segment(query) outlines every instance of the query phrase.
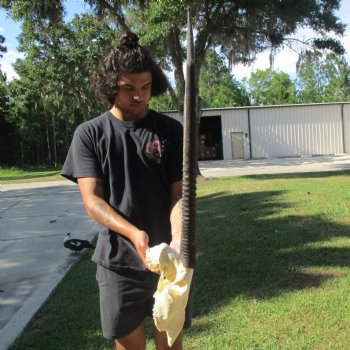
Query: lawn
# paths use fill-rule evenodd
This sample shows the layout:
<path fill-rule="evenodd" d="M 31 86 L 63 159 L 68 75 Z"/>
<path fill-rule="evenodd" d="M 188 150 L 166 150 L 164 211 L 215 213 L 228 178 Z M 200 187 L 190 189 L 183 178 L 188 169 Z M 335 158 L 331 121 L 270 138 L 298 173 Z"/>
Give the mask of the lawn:
<path fill-rule="evenodd" d="M 64 179 L 60 175 L 60 168 L 35 167 L 26 168 L 10 167 L 5 167 L 0 165 L 0 184 L 20 183 L 27 182 L 47 181 L 60 180 Z"/>
<path fill-rule="evenodd" d="M 266 350 L 344 350 L 349 349 L 350 337 L 350 171 L 324 173 L 268 175 L 211 179 L 198 185 L 198 247 L 200 254 L 194 278 L 195 298 L 193 327 L 185 333 L 184 348 L 203 350 L 249 349 Z M 69 273 L 31 323 L 11 350 L 32 349 L 39 350 L 62 349 L 66 350 L 113 349 L 113 344 L 102 338 L 99 324 L 98 291 L 95 280 L 95 266 L 90 260 L 90 254 L 85 254 L 83 258 Z M 148 349 L 154 349 L 150 336 L 150 324 L 148 330 Z"/>

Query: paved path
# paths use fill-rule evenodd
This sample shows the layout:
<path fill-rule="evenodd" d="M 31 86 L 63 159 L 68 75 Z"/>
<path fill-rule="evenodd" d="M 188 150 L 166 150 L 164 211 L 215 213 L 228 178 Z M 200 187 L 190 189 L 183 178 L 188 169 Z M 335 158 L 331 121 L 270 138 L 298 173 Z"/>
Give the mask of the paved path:
<path fill-rule="evenodd" d="M 67 272 L 79 257 L 63 248 L 63 239 L 65 234 L 70 231 L 78 238 L 92 240 L 100 227 L 89 219 L 85 212 L 77 186 L 66 180 L 61 181 L 7 185 L 0 185 L 0 350 L 6 350 L 23 329 Z M 330 171 L 350 169 L 350 155 L 343 156 L 299 158 L 260 160 L 200 161 L 199 165 L 203 176 L 212 177 L 299 172 Z"/>
<path fill-rule="evenodd" d="M 199 164 L 200 169 L 203 176 L 208 178 L 213 177 L 234 176 L 238 176 L 262 174 L 287 173 L 313 172 L 324 171 L 337 171 L 350 169 L 350 154 L 337 156 L 325 156 L 293 158 L 270 159 L 254 160 L 234 160 L 204 161 L 200 161 Z"/>
<path fill-rule="evenodd" d="M 67 180 L 54 182 L 10 185 L 0 185 L 0 350 L 6 350 L 19 334 L 50 294 L 73 264 L 78 260 L 79 256 L 63 247 L 63 239 L 66 233 L 70 231 L 74 237 L 92 240 L 98 230 L 98 226 L 88 218 L 83 207 L 80 194 L 76 185 L 71 185 Z"/>

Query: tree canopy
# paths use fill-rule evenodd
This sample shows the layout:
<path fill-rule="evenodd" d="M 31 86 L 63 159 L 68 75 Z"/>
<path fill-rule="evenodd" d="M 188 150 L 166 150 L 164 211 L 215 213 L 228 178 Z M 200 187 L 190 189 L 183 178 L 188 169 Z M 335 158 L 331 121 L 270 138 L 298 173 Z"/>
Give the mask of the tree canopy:
<path fill-rule="evenodd" d="M 277 72 L 270 69 L 258 70 L 250 75 L 248 82 L 248 91 L 253 105 L 267 105 L 288 104 L 297 103 L 296 94 L 296 88 L 294 82 L 290 78 L 288 74 L 283 72 Z"/>
<path fill-rule="evenodd" d="M 339 8 L 340 0 L 330 0 L 321 2 L 317 0 L 297 0 L 293 1 L 283 0 L 243 0 L 239 1 L 211 0 L 206 1 L 198 0 L 187 1 L 183 0 L 84 0 L 100 18 L 108 19 L 118 30 L 136 32 L 141 38 L 141 42 L 152 49 L 164 66 L 173 69 L 177 95 L 174 91 L 170 92 L 174 102 L 182 111 L 182 103 L 184 95 L 184 79 L 183 64 L 185 57 L 185 47 L 186 11 L 187 5 L 191 6 L 193 24 L 196 35 L 195 45 L 196 73 L 197 82 L 208 48 L 216 48 L 226 57 L 231 65 L 237 62 L 248 62 L 253 60 L 256 53 L 269 49 L 278 50 L 299 27 L 310 27 L 324 37 L 310 41 L 315 48 L 328 49 L 341 53 L 342 48 L 339 42 L 327 34 L 343 35 L 345 27 L 335 15 L 335 11 Z M 33 0 L 29 2 L 25 0 L 0 0 L 0 5 L 9 10 L 14 18 L 33 22 L 37 25 L 56 24 L 61 21 L 64 13 L 64 4 L 62 0 Z"/>
<path fill-rule="evenodd" d="M 199 94 L 202 99 L 202 107 L 207 108 L 230 107 L 247 105 L 249 104 L 249 100 L 242 84 L 235 80 L 224 61 L 224 58 L 217 54 L 213 49 L 207 52 L 205 61 L 202 68 L 199 80 Z"/>
<path fill-rule="evenodd" d="M 16 157 L 18 164 L 23 162 L 57 164 L 63 161 L 70 142 L 73 132 L 80 123 L 93 117 L 108 107 L 98 100 L 92 88 L 90 81 L 91 73 L 103 55 L 106 48 L 114 43 L 116 39 L 115 30 L 103 21 L 98 21 L 94 15 L 84 14 L 73 19 L 71 23 L 61 23 L 57 24 L 54 31 L 50 32 L 49 23 L 43 24 L 40 30 L 33 21 L 24 21 L 22 31 L 19 39 L 20 45 L 19 49 L 27 53 L 25 58 L 16 61 L 15 69 L 21 79 L 12 81 L 9 85 L 9 89 L 13 98 L 7 119 L 16 125 L 22 144 Z"/>
<path fill-rule="evenodd" d="M 0 58 L 2 58 L 4 53 L 8 52 L 7 51 L 7 50 L 6 46 L 3 45 L 5 41 L 5 37 L 1 35 L 0 36 Z"/>
<path fill-rule="evenodd" d="M 350 100 L 350 68 L 348 63 L 343 56 L 338 56 L 334 54 L 329 54 L 324 57 L 318 53 L 313 52 L 309 52 L 306 58 L 299 68 L 298 76 L 296 84 L 298 90 L 299 102 L 307 103 L 310 102 L 325 102 L 348 101 Z"/>
<path fill-rule="evenodd" d="M 335 15 L 335 11 L 339 8 L 340 0 L 321 1 L 317 0 L 242 0 L 238 1 L 210 0 L 205 1 L 167 0 L 84 0 L 91 9 L 88 14 L 77 16 L 68 24 L 64 20 L 66 2 L 62 0 L 0 0 L 0 5 L 16 20 L 22 21 L 19 50 L 25 53 L 25 58 L 16 62 L 15 69 L 20 78 L 5 84 L 9 98 L 8 109 L 4 115 L 6 122 L 16 127 L 16 136 L 20 143 L 16 157 L 16 163 L 41 163 L 58 164 L 63 160 L 74 130 L 81 122 L 95 116 L 108 107 L 97 100 L 89 80 L 91 73 L 107 50 L 117 42 L 122 31 L 133 31 L 140 37 L 141 44 L 149 48 L 162 67 L 173 75 L 169 94 L 151 102 L 160 109 L 177 109 L 182 112 L 184 95 L 185 75 L 183 70 L 185 57 L 186 9 L 190 4 L 195 37 L 196 88 L 203 100 L 203 106 L 215 107 L 223 104 L 228 105 L 243 104 L 247 101 L 243 87 L 231 76 L 229 68 L 238 62 L 248 63 L 253 61 L 257 53 L 267 50 L 274 52 L 290 42 L 294 32 L 301 27 L 311 27 L 324 38 L 309 41 L 309 48 L 327 49 L 341 54 L 343 49 L 335 37 L 343 35 L 345 27 Z"/>
<path fill-rule="evenodd" d="M 246 82 L 249 97 L 253 105 L 272 105 L 281 104 L 304 103 L 341 102 L 350 101 L 350 66 L 343 55 L 340 56 L 333 53 L 323 55 L 318 52 L 307 52 L 294 80 L 289 75 L 283 72 L 276 72 L 270 69 L 262 70 L 258 70 L 250 75 L 250 77 Z"/>

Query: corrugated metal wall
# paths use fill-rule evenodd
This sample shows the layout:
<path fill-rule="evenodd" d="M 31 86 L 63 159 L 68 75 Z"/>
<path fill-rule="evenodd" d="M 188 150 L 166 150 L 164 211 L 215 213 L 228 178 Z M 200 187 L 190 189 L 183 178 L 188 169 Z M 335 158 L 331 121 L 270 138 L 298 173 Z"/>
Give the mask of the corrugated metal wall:
<path fill-rule="evenodd" d="M 223 152 L 223 159 L 232 159 L 232 144 L 231 133 L 236 132 L 243 132 L 244 137 L 243 139 L 244 155 L 244 159 L 250 159 L 249 140 L 248 111 L 245 109 L 228 109 L 221 111 L 222 132 Z M 244 136 L 247 135 L 247 137 Z"/>
<path fill-rule="evenodd" d="M 311 106 L 276 107 L 270 108 L 250 109 L 251 131 L 252 158 L 264 158 L 291 157 L 313 155 L 320 155 L 339 154 L 343 153 L 342 121 L 341 114 L 341 105 L 315 105 Z"/>
<path fill-rule="evenodd" d="M 332 155 L 350 153 L 350 103 L 331 103 L 325 104 L 291 105 L 282 106 L 212 109 L 203 110 L 203 117 L 217 115 L 221 115 L 223 159 L 228 160 L 232 159 L 232 132 L 243 132 L 244 159 L 248 159 L 309 156 L 318 155 Z M 178 119 L 178 114 L 172 112 L 167 114 Z"/>

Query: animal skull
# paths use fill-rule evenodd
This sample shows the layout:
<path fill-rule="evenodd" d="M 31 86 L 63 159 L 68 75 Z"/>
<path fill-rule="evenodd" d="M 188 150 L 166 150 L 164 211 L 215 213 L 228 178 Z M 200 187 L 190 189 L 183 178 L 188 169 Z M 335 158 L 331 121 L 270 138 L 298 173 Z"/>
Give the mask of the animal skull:
<path fill-rule="evenodd" d="M 160 278 L 158 283 L 157 290 L 154 295 L 155 301 L 153 309 L 153 316 L 156 327 L 160 331 L 165 331 L 167 334 L 168 345 L 171 346 L 179 335 L 183 327 L 185 319 L 185 310 L 187 303 L 193 273 L 193 269 L 186 268 L 183 263 L 179 254 L 173 249 L 166 244 L 162 243 L 149 249 L 146 254 L 146 259 L 151 271 L 160 272 Z"/>

